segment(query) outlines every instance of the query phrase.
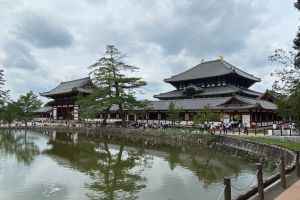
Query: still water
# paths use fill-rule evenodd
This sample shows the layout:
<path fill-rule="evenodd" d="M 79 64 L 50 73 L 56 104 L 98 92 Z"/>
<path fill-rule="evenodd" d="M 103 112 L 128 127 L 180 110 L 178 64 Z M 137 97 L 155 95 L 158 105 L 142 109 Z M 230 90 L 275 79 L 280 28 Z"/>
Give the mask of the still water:
<path fill-rule="evenodd" d="M 232 156 L 200 145 L 186 145 L 168 141 L 155 142 L 145 139 L 130 139 L 125 136 L 117 138 L 109 135 L 50 132 L 39 132 L 19 130 L 13 131 L 0 131 L 0 200 L 36 200 L 45 199 L 50 200 L 117 199 L 167 200 L 198 199 L 218 199 L 223 189 L 223 176 L 232 176 L 233 196 L 242 191 L 239 190 L 255 184 L 255 164 L 250 161 Z"/>

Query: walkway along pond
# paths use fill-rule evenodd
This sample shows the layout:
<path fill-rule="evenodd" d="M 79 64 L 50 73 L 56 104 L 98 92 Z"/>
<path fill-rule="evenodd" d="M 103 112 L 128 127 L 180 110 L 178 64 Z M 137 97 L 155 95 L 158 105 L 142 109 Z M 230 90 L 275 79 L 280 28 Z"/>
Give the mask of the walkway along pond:
<path fill-rule="evenodd" d="M 0 199 L 83 199 L 200 199 L 223 199 L 223 177 L 231 177 L 232 189 L 232 196 L 236 197 L 255 186 L 256 168 L 255 164 L 260 157 L 258 153 L 264 155 L 264 175 L 266 179 L 277 169 L 277 155 L 285 155 L 287 166 L 291 165 L 294 161 L 293 154 L 283 149 L 272 150 L 264 146 L 256 148 L 253 142 L 244 143 L 240 142 L 240 147 L 232 139 L 220 137 L 205 137 L 197 135 L 185 136 L 166 134 L 160 134 L 149 132 L 145 133 L 139 130 L 109 129 L 102 129 L 97 131 L 86 131 L 80 132 L 72 131 L 64 132 L 49 130 L 38 131 L 28 130 L 25 135 L 25 130 L 3 130 L 0 134 Z M 199 144 L 199 142 L 206 143 L 209 147 Z M 247 159 L 237 157 L 241 156 Z"/>

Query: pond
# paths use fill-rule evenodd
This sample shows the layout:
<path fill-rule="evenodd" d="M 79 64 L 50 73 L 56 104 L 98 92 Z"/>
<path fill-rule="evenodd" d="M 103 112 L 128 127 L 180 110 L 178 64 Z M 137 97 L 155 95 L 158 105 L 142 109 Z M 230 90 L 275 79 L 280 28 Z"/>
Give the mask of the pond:
<path fill-rule="evenodd" d="M 53 131 L 49 132 L 43 132 L 19 130 L 1 130 L 0 135 L 0 199 L 11 200 L 20 199 L 24 200 L 57 199 L 79 200 L 86 199 L 140 199 L 144 200 L 161 199 L 169 200 L 194 199 L 219 199 L 223 199 L 223 177 L 227 176 L 232 178 L 232 192 L 234 196 L 250 185 L 256 184 L 255 175 L 255 162 L 240 158 L 197 144 L 182 144 L 177 142 L 167 141 L 158 142 L 147 139 L 136 139 L 128 137 L 114 137 L 108 134 L 92 134 L 71 132 L 67 133 Z"/>

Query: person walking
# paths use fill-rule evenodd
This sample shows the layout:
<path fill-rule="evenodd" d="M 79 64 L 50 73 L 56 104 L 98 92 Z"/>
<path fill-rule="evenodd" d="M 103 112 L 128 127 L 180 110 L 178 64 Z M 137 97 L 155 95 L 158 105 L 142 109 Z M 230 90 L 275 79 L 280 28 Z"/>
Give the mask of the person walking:
<path fill-rule="evenodd" d="M 244 134 L 247 134 L 248 136 L 248 124 L 246 123 L 244 123 Z"/>

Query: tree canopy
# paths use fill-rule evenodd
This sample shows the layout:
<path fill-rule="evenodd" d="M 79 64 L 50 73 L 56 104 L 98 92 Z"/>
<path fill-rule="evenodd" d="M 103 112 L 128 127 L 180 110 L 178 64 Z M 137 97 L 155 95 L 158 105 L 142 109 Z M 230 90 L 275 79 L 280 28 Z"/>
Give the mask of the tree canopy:
<path fill-rule="evenodd" d="M 174 103 L 172 101 L 169 105 L 168 110 L 166 114 L 167 114 L 167 120 L 172 122 L 171 123 L 172 125 L 176 124 L 174 123 L 177 122 L 182 120 L 180 114 L 182 111 L 182 109 L 178 108 L 176 108 Z"/>
<path fill-rule="evenodd" d="M 96 62 L 88 67 L 91 70 L 89 75 L 90 75 L 92 80 L 96 87 L 92 94 L 84 98 L 80 98 L 78 102 L 80 106 L 81 111 L 85 113 L 84 115 L 94 115 L 101 112 L 104 116 L 103 124 L 106 124 L 107 114 L 111 109 L 115 104 L 119 112 L 124 126 L 125 124 L 125 114 L 124 110 L 130 110 L 139 105 L 139 101 L 136 99 L 135 94 L 139 92 L 139 88 L 146 85 L 146 81 L 143 81 L 141 77 L 130 76 L 127 74 L 136 72 L 139 68 L 132 65 L 129 65 L 124 62 L 126 55 L 121 53 L 117 48 L 112 45 L 107 45 L 106 49 L 105 56 L 96 61 Z"/>
<path fill-rule="evenodd" d="M 38 99 L 38 96 L 36 95 L 31 91 L 23 95 L 21 95 L 17 101 L 17 104 L 19 108 L 20 113 L 19 114 L 19 119 L 20 119 L 26 122 L 30 120 L 35 116 L 33 112 L 34 111 L 42 106 L 42 101 Z"/>
<path fill-rule="evenodd" d="M 9 98 L 9 90 L 5 90 L 4 91 L 3 86 L 5 82 L 4 75 L 4 70 L 0 69 L 0 105 L 2 106 L 6 105 L 4 104 L 7 103 Z"/>
<path fill-rule="evenodd" d="M 293 42 L 293 50 L 276 49 L 273 55 L 269 57 L 269 60 L 282 66 L 283 66 L 281 70 L 276 70 L 270 75 L 277 77 L 272 87 L 274 91 L 280 93 L 279 98 L 275 101 L 278 106 L 278 112 L 284 117 L 296 117 L 299 121 L 300 111 L 299 109 L 300 105 L 300 26 Z M 298 0 L 294 3 L 294 7 L 300 12 L 300 0 Z"/>

